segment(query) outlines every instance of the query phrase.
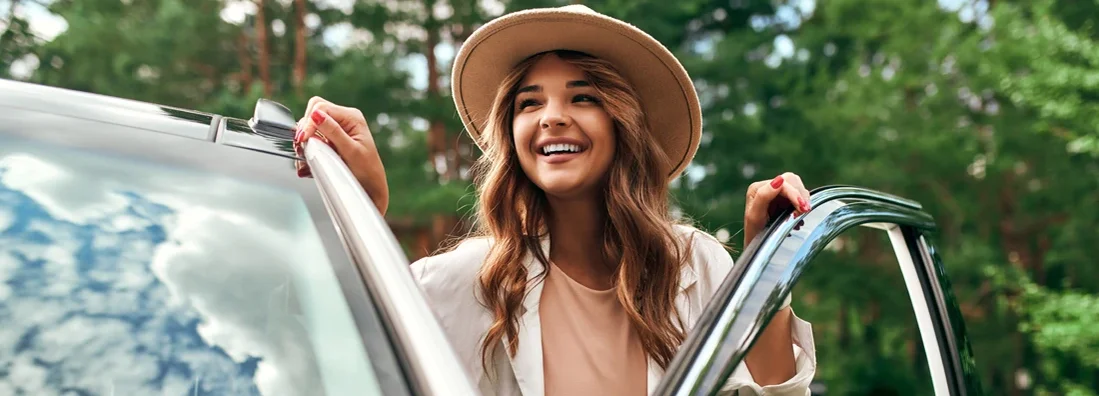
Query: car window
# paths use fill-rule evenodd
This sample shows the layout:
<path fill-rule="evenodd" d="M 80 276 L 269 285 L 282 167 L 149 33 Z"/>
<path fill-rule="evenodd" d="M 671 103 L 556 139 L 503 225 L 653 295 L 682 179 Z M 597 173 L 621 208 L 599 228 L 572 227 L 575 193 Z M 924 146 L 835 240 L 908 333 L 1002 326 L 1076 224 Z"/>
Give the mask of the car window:
<path fill-rule="evenodd" d="M 793 306 L 800 317 L 814 324 L 814 333 L 818 362 L 814 388 L 821 394 L 929 395 L 935 393 L 933 382 L 915 311 L 897 257 L 886 232 L 868 227 L 855 227 L 839 235 L 809 265 L 793 290 Z"/>
<path fill-rule="evenodd" d="M 168 394 L 298 395 L 382 393 L 354 317 L 329 258 L 330 243 L 323 241 L 299 191 L 200 170 L 162 165 L 151 161 L 8 138 L 0 134 L 0 394 L 103 394 L 107 395 Z"/>

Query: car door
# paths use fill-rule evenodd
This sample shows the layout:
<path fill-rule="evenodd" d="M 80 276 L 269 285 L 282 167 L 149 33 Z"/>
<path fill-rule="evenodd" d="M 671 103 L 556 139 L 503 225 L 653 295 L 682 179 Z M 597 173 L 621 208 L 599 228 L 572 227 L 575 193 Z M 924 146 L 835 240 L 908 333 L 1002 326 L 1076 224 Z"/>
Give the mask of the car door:
<path fill-rule="evenodd" d="M 980 395 L 981 391 L 964 325 L 938 253 L 926 236 L 936 228 L 933 219 L 915 202 L 863 188 L 836 186 L 812 191 L 812 211 L 794 219 L 788 212 L 746 247 L 733 271 L 724 282 L 685 342 L 658 389 L 657 395 L 717 395 L 735 368 L 742 361 L 761 331 L 808 268 L 813 267 L 814 260 L 832 241 L 845 232 L 860 226 L 884 232 L 896 257 L 904 287 L 914 315 L 932 388 L 935 395 Z"/>
<path fill-rule="evenodd" d="M 410 263 L 387 223 L 338 154 L 329 146 L 315 138 L 303 145 L 304 159 L 308 164 L 327 208 L 341 234 L 343 242 L 387 325 L 387 334 L 398 348 L 398 359 L 416 395 L 476 395 L 475 387 L 460 362 L 409 269 Z M 276 124 L 271 120 L 254 120 L 253 124 Z M 278 114 L 280 109 L 269 108 L 267 113 Z M 269 102 L 267 106 L 280 106 Z"/>

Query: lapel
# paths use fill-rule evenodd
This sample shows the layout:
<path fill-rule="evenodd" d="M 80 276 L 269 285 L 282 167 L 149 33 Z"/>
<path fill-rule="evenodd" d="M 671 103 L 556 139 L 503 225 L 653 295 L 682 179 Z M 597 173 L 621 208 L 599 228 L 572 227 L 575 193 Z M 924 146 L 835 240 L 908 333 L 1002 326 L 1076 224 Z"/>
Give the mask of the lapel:
<path fill-rule="evenodd" d="M 689 262 L 682 270 L 680 276 L 680 290 L 676 300 L 676 305 L 685 325 L 690 329 L 693 325 L 701 311 L 696 312 L 688 298 L 687 290 L 697 282 L 697 274 L 694 269 L 694 262 Z M 655 392 L 663 377 L 665 371 L 654 359 L 649 358 L 647 363 L 648 365 L 647 380 L 647 392 L 650 396 Z"/>
<path fill-rule="evenodd" d="M 535 278 L 545 270 L 532 254 L 526 254 L 523 263 L 527 268 L 528 278 L 528 292 L 523 301 L 523 312 L 520 319 L 518 336 L 519 345 L 514 357 L 509 357 L 514 374 L 522 395 L 527 396 L 544 396 L 544 373 L 541 326 L 540 317 L 538 308 L 544 284 L 544 278 Z M 676 300 L 676 304 L 685 324 L 690 328 L 699 312 L 693 312 L 686 291 L 697 282 L 697 274 L 694 269 L 694 263 L 687 263 L 681 271 L 680 280 L 680 292 Z M 647 392 L 652 395 L 662 378 L 664 371 L 651 357 L 647 363 Z M 541 248 L 547 258 L 549 254 L 549 237 L 544 237 L 541 242 Z M 504 337 L 504 348 L 507 348 L 508 340 Z"/>
<path fill-rule="evenodd" d="M 545 278 L 535 278 L 545 270 L 532 253 L 525 256 L 523 264 L 527 269 L 528 291 L 523 301 L 523 311 L 520 318 L 518 336 L 519 345 L 514 357 L 510 357 L 511 363 L 516 380 L 523 396 L 544 396 L 544 374 L 542 341 L 539 312 L 538 308 Z M 541 241 L 541 248 L 547 258 L 549 253 L 549 237 L 544 237 Z M 505 336 L 505 348 L 507 348 L 507 341 Z"/>

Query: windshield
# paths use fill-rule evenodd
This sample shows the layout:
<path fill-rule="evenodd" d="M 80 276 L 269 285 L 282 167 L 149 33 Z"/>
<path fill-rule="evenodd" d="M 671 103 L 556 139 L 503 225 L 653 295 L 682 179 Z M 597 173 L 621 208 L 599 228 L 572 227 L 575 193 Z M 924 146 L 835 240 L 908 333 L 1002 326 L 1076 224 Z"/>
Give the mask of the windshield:
<path fill-rule="evenodd" d="M 89 394 L 122 395 L 168 394 L 267 395 L 381 394 L 352 315 L 308 207 L 298 192 L 212 173 L 172 167 L 93 152 L 0 138 L 0 394 Z"/>

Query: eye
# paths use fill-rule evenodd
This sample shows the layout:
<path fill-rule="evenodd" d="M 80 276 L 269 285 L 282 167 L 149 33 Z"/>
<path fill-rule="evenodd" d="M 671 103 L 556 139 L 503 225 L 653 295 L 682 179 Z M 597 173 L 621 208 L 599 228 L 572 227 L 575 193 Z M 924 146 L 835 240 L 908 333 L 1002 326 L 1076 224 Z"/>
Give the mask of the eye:
<path fill-rule="evenodd" d="M 586 94 L 578 94 L 580 95 L 576 95 L 573 99 L 574 102 L 583 102 L 600 103 L 599 99 L 594 96 Z"/>
<path fill-rule="evenodd" d="M 519 101 L 517 108 L 521 110 L 527 107 L 532 106 L 538 105 L 538 102 L 534 99 L 524 99 Z"/>

